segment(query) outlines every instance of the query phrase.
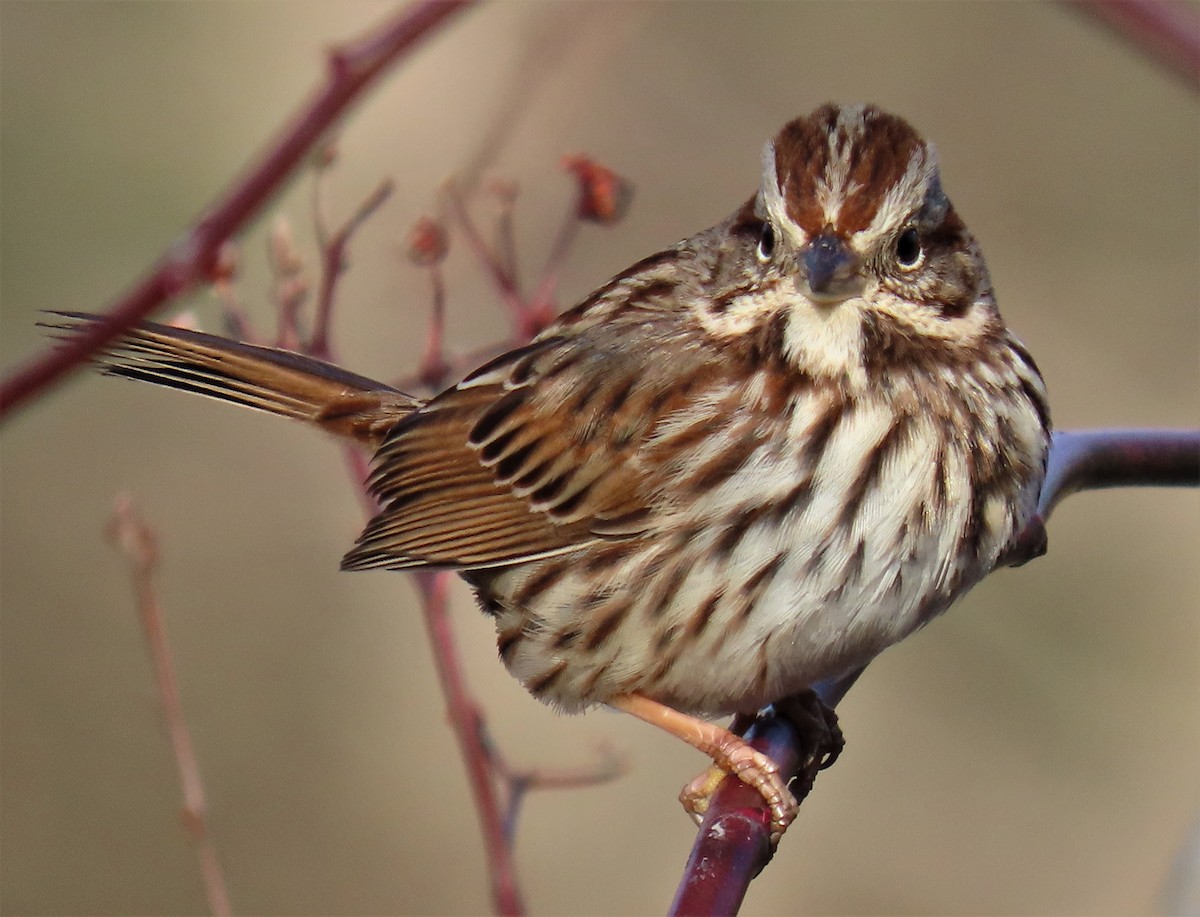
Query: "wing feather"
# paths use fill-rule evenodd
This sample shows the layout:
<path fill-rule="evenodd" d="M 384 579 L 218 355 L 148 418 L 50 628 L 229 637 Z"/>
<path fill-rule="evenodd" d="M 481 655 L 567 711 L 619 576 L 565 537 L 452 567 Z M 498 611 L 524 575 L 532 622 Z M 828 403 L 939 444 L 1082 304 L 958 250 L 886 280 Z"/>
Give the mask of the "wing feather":
<path fill-rule="evenodd" d="M 713 361 L 694 347 L 666 360 L 653 337 L 631 346 L 615 338 L 623 334 L 646 332 L 643 324 L 622 329 L 618 323 L 569 337 L 551 336 L 491 362 L 396 426 L 377 453 L 369 485 L 382 507 L 342 563 L 345 568 L 406 568 L 429 565 L 469 569 L 499 566 L 570 551 L 604 540 L 636 538 L 654 524 L 656 495 L 662 475 L 643 461 L 658 423 L 690 398 L 679 375 Z"/>

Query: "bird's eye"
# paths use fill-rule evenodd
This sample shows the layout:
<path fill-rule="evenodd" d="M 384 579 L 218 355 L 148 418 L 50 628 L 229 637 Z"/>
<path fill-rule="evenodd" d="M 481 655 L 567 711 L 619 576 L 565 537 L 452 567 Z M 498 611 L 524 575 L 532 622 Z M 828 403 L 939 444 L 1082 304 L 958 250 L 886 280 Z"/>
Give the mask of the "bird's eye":
<path fill-rule="evenodd" d="M 765 261 L 770 259 L 774 255 L 776 241 L 774 231 L 772 225 L 768 222 L 764 222 L 758 245 L 757 253 L 759 258 Z"/>
<path fill-rule="evenodd" d="M 909 268 L 915 267 L 919 262 L 923 254 L 919 235 L 915 227 L 909 227 L 902 232 L 896 241 L 896 256 L 899 263 L 902 267 Z"/>

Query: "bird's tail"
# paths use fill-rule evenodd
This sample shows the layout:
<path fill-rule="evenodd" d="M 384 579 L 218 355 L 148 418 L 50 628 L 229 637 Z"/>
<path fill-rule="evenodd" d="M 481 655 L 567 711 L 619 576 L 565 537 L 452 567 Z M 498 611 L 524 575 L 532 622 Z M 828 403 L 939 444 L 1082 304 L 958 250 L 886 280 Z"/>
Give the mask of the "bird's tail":
<path fill-rule="evenodd" d="M 346 371 L 316 359 L 288 351 L 247 344 L 208 334 L 145 321 L 126 332 L 123 337 L 92 358 L 103 373 L 158 384 L 297 419 L 370 448 L 377 448 L 389 430 L 421 405 L 420 401 L 385 384 Z M 52 320 L 41 323 L 62 339 L 73 337 L 102 318 L 88 313 L 51 312 Z"/>

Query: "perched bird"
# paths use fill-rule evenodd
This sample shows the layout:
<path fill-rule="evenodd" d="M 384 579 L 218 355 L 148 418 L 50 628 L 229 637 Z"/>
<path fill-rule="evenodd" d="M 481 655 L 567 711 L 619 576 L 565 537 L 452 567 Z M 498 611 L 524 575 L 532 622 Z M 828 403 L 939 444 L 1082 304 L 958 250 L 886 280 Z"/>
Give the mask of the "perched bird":
<path fill-rule="evenodd" d="M 211 396 L 305 421 L 375 451 L 369 488 L 381 507 L 342 562 L 344 570 L 453 568 L 470 584 L 496 628 L 502 662 L 534 696 L 567 712 L 608 704 L 666 729 L 709 754 L 718 768 L 758 788 L 770 807 L 776 840 L 794 816 L 796 802 L 773 762 L 703 716 L 753 711 L 773 701 L 812 711 L 810 685 L 853 671 L 930 620 L 992 570 L 1034 513 L 1051 437 L 1046 395 L 1038 368 L 1001 319 L 981 251 L 942 189 L 935 151 L 904 120 L 873 107 L 827 105 L 786 125 L 765 149 L 760 189 L 723 222 L 636 263 L 585 298 L 526 345 L 499 356 L 427 402 L 311 358 L 151 323 L 140 325 L 99 359 L 105 372 Z M 702 812 L 715 782 L 701 778 L 684 790 L 685 805 Z M 59 328 L 69 332 L 94 318 L 62 312 Z"/>

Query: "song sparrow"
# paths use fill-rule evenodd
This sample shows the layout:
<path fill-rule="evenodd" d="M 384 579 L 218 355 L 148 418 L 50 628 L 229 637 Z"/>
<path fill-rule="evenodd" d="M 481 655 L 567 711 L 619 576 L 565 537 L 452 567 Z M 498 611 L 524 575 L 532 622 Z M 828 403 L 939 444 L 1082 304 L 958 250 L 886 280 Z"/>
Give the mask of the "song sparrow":
<path fill-rule="evenodd" d="M 699 715 L 750 712 L 856 668 L 923 625 L 992 570 L 1034 512 L 1051 429 L 1038 367 L 1001 320 L 980 249 L 941 189 L 935 151 L 905 121 L 874 108 L 826 106 L 785 126 L 765 150 L 761 189 L 726 220 L 634 265 L 592 293 L 527 345 L 505 353 L 427 402 L 306 357 L 153 324 L 143 324 L 101 359 L 107 372 L 193 391 L 306 421 L 376 450 L 370 488 L 382 507 L 342 562 L 344 569 L 446 567 L 459 571 L 496 625 L 500 657 L 533 695 L 567 712 L 607 703 L 664 727 L 712 756 L 717 766 L 757 787 L 771 807 L 776 839 L 794 815 L 795 801 L 771 761 Z M 711 783 L 685 790 L 687 805 L 702 811 Z"/>

